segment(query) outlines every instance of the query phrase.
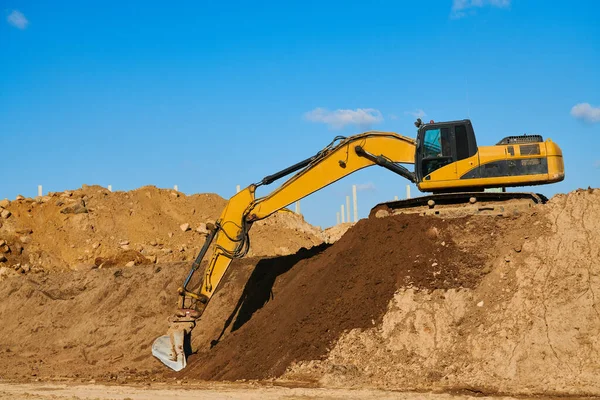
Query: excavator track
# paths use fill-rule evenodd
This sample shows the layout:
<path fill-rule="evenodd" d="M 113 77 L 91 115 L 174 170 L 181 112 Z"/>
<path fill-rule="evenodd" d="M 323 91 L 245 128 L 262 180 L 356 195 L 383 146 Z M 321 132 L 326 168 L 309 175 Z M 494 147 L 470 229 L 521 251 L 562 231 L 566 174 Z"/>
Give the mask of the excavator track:
<path fill-rule="evenodd" d="M 435 194 L 402 200 L 398 200 L 377 204 L 371 211 L 370 216 L 383 217 L 394 214 L 407 213 L 417 213 L 423 215 L 430 215 L 451 218 L 456 218 L 469 215 L 514 216 L 531 212 L 534 206 L 546 203 L 547 199 L 544 195 L 530 192 L 461 192 L 457 193 L 449 193 Z"/>

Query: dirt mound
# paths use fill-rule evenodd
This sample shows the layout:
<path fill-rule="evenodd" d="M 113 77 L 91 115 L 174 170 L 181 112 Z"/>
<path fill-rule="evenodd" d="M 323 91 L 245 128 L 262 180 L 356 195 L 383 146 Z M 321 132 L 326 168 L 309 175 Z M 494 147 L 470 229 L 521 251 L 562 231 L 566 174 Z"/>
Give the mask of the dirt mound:
<path fill-rule="evenodd" d="M 173 310 L 176 291 L 190 263 L 157 264 L 52 273 L 28 274 L 0 282 L 0 355 L 0 368 L 5 378 L 62 377 L 124 381 L 130 379 L 245 379 L 283 376 L 278 380 L 308 381 L 330 386 L 353 387 L 375 386 L 407 390 L 467 390 L 471 392 L 556 395 L 573 394 L 600 395 L 600 315 L 597 297 L 600 290 L 600 189 L 564 194 L 518 218 L 471 217 L 449 220 L 409 215 L 361 220 L 333 245 L 323 244 L 291 255 L 268 258 L 236 259 L 194 332 L 194 346 L 198 351 L 184 372 L 171 374 L 149 354 L 152 340 L 166 331 L 166 320 Z M 311 234 L 298 228 L 297 234 Z"/>
<path fill-rule="evenodd" d="M 530 220 L 525 230 L 512 230 L 502 235 L 513 235 L 513 246 L 493 246 L 495 254 L 490 273 L 475 287 L 467 290 L 423 291 L 403 288 L 396 292 L 381 325 L 366 329 L 356 329 L 342 335 L 325 360 L 300 363 L 288 370 L 287 379 L 316 379 L 328 386 L 375 386 L 423 390 L 464 389 L 488 394 L 499 393 L 600 395 L 600 339 L 600 317 L 598 299 L 600 286 L 600 190 L 582 190 L 553 198 L 547 206 L 537 208 L 542 214 Z M 465 243 L 474 242 L 488 245 L 494 230 L 478 229 L 463 236 Z"/>
<path fill-rule="evenodd" d="M 380 219 L 362 220 L 352 228 L 332 247 L 321 246 L 287 257 L 264 260 L 258 263 L 247 285 L 232 326 L 232 332 L 209 351 L 201 352 L 181 376 L 205 379 L 263 379 L 281 375 L 293 361 L 320 359 L 342 332 L 356 328 L 367 328 L 381 323 L 389 302 L 397 288 L 406 286 L 430 289 L 471 288 L 480 281 L 485 260 L 475 253 L 466 253 L 455 244 L 450 234 L 449 223 L 440 219 L 409 215 L 403 215 Z M 460 230 L 467 221 L 463 219 L 452 222 Z"/>
<path fill-rule="evenodd" d="M 148 186 L 128 192 L 111 192 L 99 186 L 85 186 L 79 190 L 56 193 L 35 199 L 23 198 L 10 202 L 4 200 L 1 205 L 0 238 L 0 266 L 5 271 L 15 270 L 21 273 L 44 270 L 62 270 L 88 268 L 96 264 L 98 259 L 111 259 L 118 265 L 124 265 L 132 261 L 137 265 L 143 262 L 139 257 L 144 257 L 153 262 L 191 261 L 195 258 L 206 237 L 205 222 L 217 220 L 227 201 L 215 194 L 198 194 L 187 196 L 180 192 Z M 323 242 L 324 237 L 321 231 L 307 223 L 298 215 L 285 210 L 255 224 L 251 234 L 251 255 L 269 255 L 292 254 L 302 247 L 309 247 Z"/>

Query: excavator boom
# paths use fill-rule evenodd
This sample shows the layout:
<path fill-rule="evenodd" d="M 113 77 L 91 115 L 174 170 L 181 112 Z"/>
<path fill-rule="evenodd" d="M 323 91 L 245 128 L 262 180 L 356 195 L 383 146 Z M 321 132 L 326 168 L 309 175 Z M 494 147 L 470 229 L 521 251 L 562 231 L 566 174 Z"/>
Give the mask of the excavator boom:
<path fill-rule="evenodd" d="M 247 253 L 249 244 L 248 234 L 253 222 L 263 219 L 277 211 L 325 187 L 350 174 L 366 167 L 378 164 L 410 179 L 411 173 L 405 168 L 398 166 L 398 163 L 409 164 L 414 163 L 415 143 L 413 139 L 394 133 L 372 131 L 346 138 L 338 137 L 328 146 L 314 156 L 280 172 L 266 177 L 260 182 L 246 187 L 231 198 L 210 233 L 179 293 L 179 312 L 171 323 L 169 335 L 157 339 L 154 343 L 152 353 L 173 370 L 181 370 L 186 366 L 185 349 L 187 337 L 208 304 L 233 259 L 242 257 Z M 300 169 L 301 170 L 267 196 L 255 199 L 256 187 L 268 184 Z M 211 244 L 214 250 L 208 264 L 205 269 L 199 289 L 193 292 L 189 286 Z"/>

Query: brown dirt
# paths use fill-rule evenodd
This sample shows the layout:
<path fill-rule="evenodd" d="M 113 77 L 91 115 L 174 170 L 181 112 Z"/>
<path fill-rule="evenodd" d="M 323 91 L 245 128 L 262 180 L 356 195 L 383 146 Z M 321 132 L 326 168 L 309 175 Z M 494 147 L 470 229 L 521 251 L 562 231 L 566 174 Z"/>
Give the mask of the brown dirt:
<path fill-rule="evenodd" d="M 446 220 L 410 215 L 358 221 L 338 242 L 280 257 L 236 259 L 194 333 L 194 347 L 199 351 L 183 374 L 171 374 L 149 354 L 153 338 L 164 333 L 175 298 L 174 294 L 189 266 L 187 262 L 20 275 L 0 281 L 0 365 L 1 377 L 28 380 L 62 378 L 118 382 L 205 378 L 214 379 L 245 379 L 281 376 L 277 381 L 296 385 L 300 381 L 332 387 L 372 387 L 494 394 L 600 395 L 600 323 L 598 299 L 600 291 L 600 190 L 583 190 L 554 197 L 548 205 L 535 207 L 530 214 L 518 218 L 474 217 Z M 289 214 L 282 214 L 279 227 L 301 237 L 311 231 L 284 227 Z"/>
<path fill-rule="evenodd" d="M 397 288 L 409 286 L 424 289 L 472 288 L 480 281 L 485 260 L 475 253 L 467 253 L 455 245 L 450 233 L 449 222 L 435 218 L 412 215 L 403 215 L 380 219 L 362 220 L 348 231 L 336 244 L 329 248 L 324 245 L 291 256 L 259 261 L 249 282 L 231 334 L 210 351 L 201 352 L 181 376 L 205 379 L 233 380 L 240 379 L 265 379 L 281 375 L 292 362 L 320 359 L 342 332 L 356 328 L 368 328 L 381 323 L 389 302 Z M 467 219 L 453 221 L 453 225 L 459 229 L 467 223 Z M 243 324 L 251 318 L 251 323 Z"/>
<path fill-rule="evenodd" d="M 110 260 L 108 264 L 123 266 L 132 260 L 137 265 L 144 263 L 143 258 L 156 262 L 193 261 L 205 239 L 205 234 L 196 230 L 200 225 L 217 219 L 227 201 L 215 194 L 198 194 L 187 196 L 180 192 L 148 186 L 128 192 L 111 192 L 99 186 L 85 186 L 79 190 L 54 193 L 35 199 L 27 198 L 10 202 L 5 208 L 12 214 L 6 219 L 0 218 L 0 241 L 6 241 L 9 250 L 4 254 L 7 260 L 0 263 L 0 268 L 5 267 L 5 274 L 11 270 L 25 273 L 43 270 L 50 271 L 77 269 L 90 269 L 99 259 Z M 324 239 L 322 231 L 303 221 L 302 217 L 288 211 L 281 211 L 253 226 L 250 256 L 292 254 L 302 247 L 309 247 L 322 243 Z M 190 229 L 184 232 L 179 226 L 188 222 Z"/>
<path fill-rule="evenodd" d="M 420 390 L 467 390 L 486 394 L 505 393 L 560 395 L 600 395 L 600 339 L 600 317 L 598 299 L 600 286 L 600 189 L 578 191 L 554 197 L 545 207 L 535 207 L 538 213 L 521 224 L 522 220 L 513 220 L 510 229 L 501 219 L 490 225 L 486 219 L 472 221 L 475 225 L 455 236 L 462 246 L 477 246 L 493 255 L 489 272 L 474 289 L 421 291 L 402 289 L 396 292 L 381 325 L 367 329 L 356 329 L 341 336 L 325 360 L 300 363 L 291 367 L 286 374 L 287 379 L 316 379 L 320 384 L 328 386 L 357 387 L 371 386 Z M 505 229 L 498 230 L 498 221 Z"/>

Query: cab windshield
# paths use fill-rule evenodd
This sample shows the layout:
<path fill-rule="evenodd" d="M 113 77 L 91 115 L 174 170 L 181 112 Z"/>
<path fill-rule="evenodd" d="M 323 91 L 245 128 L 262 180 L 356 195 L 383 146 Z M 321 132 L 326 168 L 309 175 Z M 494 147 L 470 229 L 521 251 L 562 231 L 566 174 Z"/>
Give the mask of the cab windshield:
<path fill-rule="evenodd" d="M 433 158 L 441 156 L 441 132 L 439 128 L 437 129 L 433 129 L 426 131 L 424 136 L 423 151 L 423 158 Z"/>

